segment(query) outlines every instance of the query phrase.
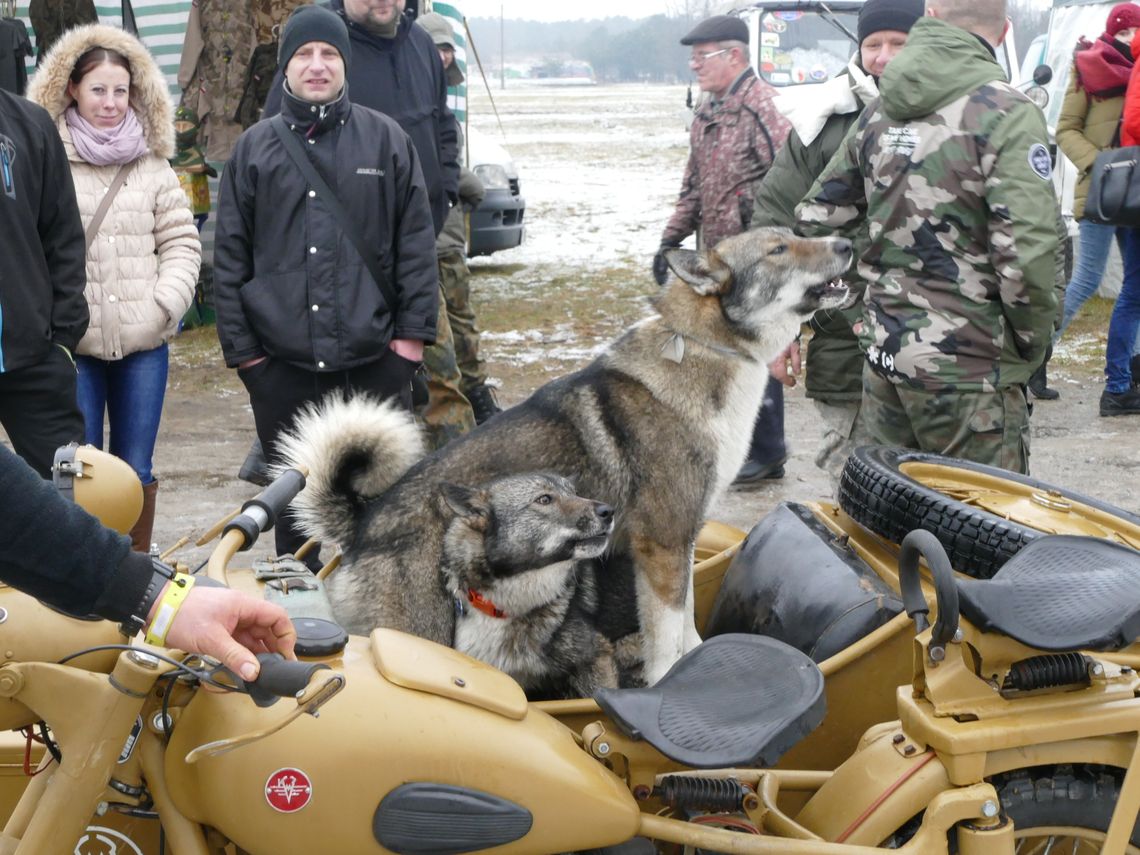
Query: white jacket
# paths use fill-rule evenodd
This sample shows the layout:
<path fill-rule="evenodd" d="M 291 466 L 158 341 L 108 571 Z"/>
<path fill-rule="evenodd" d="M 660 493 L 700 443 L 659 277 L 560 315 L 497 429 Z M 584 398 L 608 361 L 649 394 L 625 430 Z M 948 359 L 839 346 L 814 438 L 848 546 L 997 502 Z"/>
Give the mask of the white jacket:
<path fill-rule="evenodd" d="M 108 360 L 155 348 L 173 336 L 193 297 L 200 265 L 200 243 L 188 202 L 167 159 L 173 154 L 173 105 L 158 65 L 138 40 L 118 27 L 90 25 L 70 30 L 56 43 L 33 78 L 27 97 L 45 107 L 56 121 L 71 165 L 78 203 L 85 230 L 119 169 L 118 165 L 96 166 L 83 161 L 76 152 L 63 114 L 72 101 L 65 88 L 76 59 L 96 44 L 116 50 L 127 58 L 132 68 L 131 103 L 141 122 L 150 151 L 132 164 L 125 184 L 118 191 L 87 253 L 85 293 L 90 310 L 90 324 L 76 351 L 81 354 Z"/>

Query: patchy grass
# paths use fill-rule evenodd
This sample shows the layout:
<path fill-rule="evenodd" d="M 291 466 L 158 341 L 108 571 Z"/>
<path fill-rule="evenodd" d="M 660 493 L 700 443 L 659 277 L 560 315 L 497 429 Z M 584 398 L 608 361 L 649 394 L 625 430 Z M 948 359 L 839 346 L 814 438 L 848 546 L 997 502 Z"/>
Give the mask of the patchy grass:
<path fill-rule="evenodd" d="M 1087 302 L 1068 328 L 1056 348 L 1050 366 L 1071 379 L 1078 380 L 1095 379 L 1101 381 L 1103 376 L 1108 325 L 1114 304 L 1113 300 L 1095 297 Z"/>
<path fill-rule="evenodd" d="M 500 396 L 504 403 L 516 403 L 550 378 L 563 375 L 581 367 L 606 344 L 648 312 L 648 297 L 657 289 L 646 271 L 633 264 L 575 272 L 560 266 L 533 265 L 515 270 L 518 265 L 502 266 L 478 264 L 472 268 L 471 292 L 478 321 L 482 331 L 481 354 L 491 375 L 501 381 Z"/>
<path fill-rule="evenodd" d="M 170 351 L 171 366 L 169 385 L 171 389 L 205 392 L 221 396 L 245 390 L 234 371 L 225 367 L 215 326 L 209 325 L 186 330 L 171 342 Z"/>

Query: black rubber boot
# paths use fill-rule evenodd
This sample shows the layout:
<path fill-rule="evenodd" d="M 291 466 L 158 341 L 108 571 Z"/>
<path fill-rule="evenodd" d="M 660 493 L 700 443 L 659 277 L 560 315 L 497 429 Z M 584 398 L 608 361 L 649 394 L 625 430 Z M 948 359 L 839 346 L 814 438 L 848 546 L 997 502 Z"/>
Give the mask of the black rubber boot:
<path fill-rule="evenodd" d="M 1044 400 L 1056 400 L 1061 396 L 1057 390 L 1048 388 L 1046 369 L 1052 354 L 1052 345 L 1047 348 L 1045 357 L 1040 367 L 1029 377 L 1028 387 L 1036 398 Z"/>
<path fill-rule="evenodd" d="M 482 383 L 465 389 L 465 394 L 472 407 L 476 424 L 481 424 L 502 411 L 495 396 L 492 388 Z"/>
<path fill-rule="evenodd" d="M 748 458 L 731 485 L 734 489 L 754 489 L 767 482 L 783 478 L 787 452 L 784 436 L 783 384 L 773 378 L 769 378 L 763 401 L 754 426 Z"/>

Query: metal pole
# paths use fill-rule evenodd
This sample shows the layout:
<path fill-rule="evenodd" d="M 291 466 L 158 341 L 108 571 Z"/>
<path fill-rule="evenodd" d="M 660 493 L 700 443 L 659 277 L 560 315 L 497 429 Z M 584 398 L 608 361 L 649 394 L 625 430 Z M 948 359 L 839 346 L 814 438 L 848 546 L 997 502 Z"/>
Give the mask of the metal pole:
<path fill-rule="evenodd" d="M 501 90 L 505 90 L 505 55 L 504 26 L 503 5 L 501 2 L 500 7 L 500 86 Z"/>

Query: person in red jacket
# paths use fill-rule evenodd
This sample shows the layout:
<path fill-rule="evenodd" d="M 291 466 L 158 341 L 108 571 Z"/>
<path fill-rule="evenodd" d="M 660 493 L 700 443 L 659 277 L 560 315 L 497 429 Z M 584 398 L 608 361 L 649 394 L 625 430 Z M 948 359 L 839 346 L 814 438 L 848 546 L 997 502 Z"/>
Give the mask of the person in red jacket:
<path fill-rule="evenodd" d="M 1121 144 L 1125 146 L 1140 145 L 1140 82 L 1136 64 L 1133 64 L 1125 97 L 1121 121 L 1120 134 Z M 1140 50 L 1140 29 L 1136 29 L 1131 42 L 1131 55 L 1135 58 Z"/>

